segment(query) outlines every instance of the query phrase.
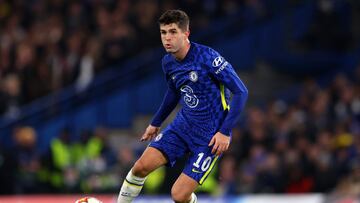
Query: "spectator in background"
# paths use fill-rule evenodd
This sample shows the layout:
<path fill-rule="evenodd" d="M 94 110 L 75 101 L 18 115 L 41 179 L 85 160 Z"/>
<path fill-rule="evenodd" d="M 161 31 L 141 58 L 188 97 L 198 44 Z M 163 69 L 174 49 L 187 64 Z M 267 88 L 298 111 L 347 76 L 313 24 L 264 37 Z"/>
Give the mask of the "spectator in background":
<path fill-rule="evenodd" d="M 348 176 L 341 180 L 340 182 L 334 191 L 334 193 L 335 197 L 344 196 L 358 197 L 360 193 L 360 165 L 359 160 L 354 160 L 354 161 L 351 166 L 351 170 Z"/>
<path fill-rule="evenodd" d="M 134 6 L 134 12 L 130 22 L 133 22 L 130 24 L 133 24 L 135 29 L 138 34 L 138 36 L 147 36 L 145 37 L 138 37 L 137 39 L 137 43 L 139 44 L 143 44 L 140 46 L 151 47 L 158 46 L 159 42 L 158 27 L 152 22 L 156 22 L 159 12 L 160 14 L 159 8 L 157 5 L 157 1 L 155 0 L 139 0 Z"/>
<path fill-rule="evenodd" d="M 251 155 L 252 147 L 254 146 L 258 146 L 265 149 L 270 149 L 271 146 L 273 141 L 269 133 L 271 131 L 267 130 L 267 125 L 264 112 L 260 109 L 256 107 L 252 107 L 248 112 L 248 117 L 246 127 L 244 131 L 244 133 L 241 139 L 240 141 L 239 139 L 240 145 L 239 143 L 241 151 L 242 150 L 241 154 L 243 155 L 239 158 L 243 158 L 248 157 Z"/>
<path fill-rule="evenodd" d="M 112 171 L 112 167 L 114 167 L 116 162 L 116 158 L 114 153 L 110 147 L 107 138 L 107 130 L 104 128 L 98 128 L 94 130 L 94 133 L 86 130 L 82 132 L 80 142 L 73 144 L 73 155 L 75 156 L 73 162 L 80 175 L 80 188 L 82 192 L 99 192 L 106 191 L 117 186 L 118 180 L 116 180 Z"/>
<path fill-rule="evenodd" d="M 314 183 L 313 177 L 306 174 L 304 170 L 306 167 L 298 150 L 294 149 L 295 150 L 291 150 L 286 154 L 285 159 L 285 167 L 286 175 L 285 179 L 286 181 L 285 185 L 284 192 L 289 193 L 308 193 L 312 191 L 313 191 Z"/>
<path fill-rule="evenodd" d="M 17 75 L 13 74 L 9 74 L 1 81 L 0 88 L 0 114 L 2 114 L 7 118 L 16 118 L 19 116 L 20 112 L 20 107 L 23 101 L 22 102 L 21 87 L 21 83 Z"/>
<path fill-rule="evenodd" d="M 219 163 L 219 172 L 220 182 L 219 186 L 221 191 L 219 192 L 223 195 L 232 195 L 236 194 L 236 189 L 237 181 L 236 177 L 237 175 L 236 171 L 237 171 L 236 159 L 233 156 L 229 155 Z"/>
<path fill-rule="evenodd" d="M 93 38 L 88 41 L 87 42 L 86 46 L 86 50 L 83 56 L 81 57 L 79 69 L 79 73 L 75 83 L 76 87 L 76 89 L 80 92 L 84 91 L 92 81 L 94 77 L 95 73 L 95 68 L 97 65 L 96 63 L 99 59 L 99 50 L 100 44 L 98 40 L 94 38 Z"/>
<path fill-rule="evenodd" d="M 256 179 L 255 188 L 255 192 L 258 193 L 277 193 L 282 192 L 285 183 L 285 179 L 283 175 L 283 169 L 281 168 L 280 161 L 279 157 L 274 153 L 269 152 L 266 156 L 264 162 L 258 167 L 257 172 L 258 176 Z"/>
<path fill-rule="evenodd" d="M 12 158 L 16 161 L 16 166 L 14 169 L 16 174 L 15 179 L 15 193 L 19 194 L 40 192 L 41 190 L 39 173 L 41 169 L 40 156 L 36 149 L 36 143 L 37 137 L 36 133 L 34 129 L 30 127 L 21 127 L 16 129 L 14 133 L 15 144 L 14 148 L 10 150 Z"/>
<path fill-rule="evenodd" d="M 50 191 L 53 192 L 78 191 L 79 191 L 79 173 L 76 169 L 73 163 L 74 157 L 72 150 L 72 145 L 71 134 L 69 130 L 65 128 L 60 133 L 58 137 L 54 138 L 51 142 L 49 152 L 44 156 L 45 161 L 43 162 L 47 163 L 46 168 L 49 174 L 48 181 L 51 188 Z"/>

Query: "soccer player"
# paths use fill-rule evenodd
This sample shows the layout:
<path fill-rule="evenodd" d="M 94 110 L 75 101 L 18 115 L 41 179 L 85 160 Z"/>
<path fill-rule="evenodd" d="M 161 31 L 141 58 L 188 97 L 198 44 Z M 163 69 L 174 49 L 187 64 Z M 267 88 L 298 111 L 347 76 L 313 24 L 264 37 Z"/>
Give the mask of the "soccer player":
<path fill-rule="evenodd" d="M 152 141 L 134 165 L 125 178 L 118 197 L 118 203 L 130 203 L 140 192 L 148 174 L 163 165 L 173 166 L 178 158 L 190 155 L 183 170 L 171 189 L 172 199 L 177 203 L 194 203 L 198 201 L 194 192 L 198 185 L 204 182 L 221 154 L 228 149 L 230 142 L 231 130 L 234 126 L 248 96 L 248 91 L 230 64 L 218 53 L 209 47 L 189 41 L 189 19 L 186 13 L 180 10 L 168 10 L 159 17 L 161 40 L 167 53 L 162 60 L 162 67 L 167 80 L 168 88 L 160 107 L 142 136 L 141 141 Z M 160 126 L 180 101 L 182 107 L 171 124 L 160 133 Z M 231 95 L 229 89 L 233 95 L 231 105 L 227 105 Z"/>

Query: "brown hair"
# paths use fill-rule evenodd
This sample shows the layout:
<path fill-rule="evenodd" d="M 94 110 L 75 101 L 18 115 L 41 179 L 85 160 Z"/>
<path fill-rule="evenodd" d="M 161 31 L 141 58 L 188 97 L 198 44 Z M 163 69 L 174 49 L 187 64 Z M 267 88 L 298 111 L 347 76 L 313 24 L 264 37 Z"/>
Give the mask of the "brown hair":
<path fill-rule="evenodd" d="M 189 18 L 187 14 L 184 11 L 180 10 L 167 10 L 166 12 L 161 15 L 158 21 L 159 25 L 167 25 L 173 23 L 177 24 L 179 28 L 183 31 L 187 31 L 189 28 Z"/>

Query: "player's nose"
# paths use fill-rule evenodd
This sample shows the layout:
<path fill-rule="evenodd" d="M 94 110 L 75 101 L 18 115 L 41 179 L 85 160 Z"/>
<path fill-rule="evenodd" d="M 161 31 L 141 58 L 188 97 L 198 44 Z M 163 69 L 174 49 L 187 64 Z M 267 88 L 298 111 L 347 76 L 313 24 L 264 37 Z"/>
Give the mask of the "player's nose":
<path fill-rule="evenodd" d="M 170 41 L 172 39 L 169 37 L 165 37 L 165 41 Z"/>
<path fill-rule="evenodd" d="M 169 41 L 171 38 L 169 33 L 167 33 L 164 35 L 164 39 L 167 41 Z"/>

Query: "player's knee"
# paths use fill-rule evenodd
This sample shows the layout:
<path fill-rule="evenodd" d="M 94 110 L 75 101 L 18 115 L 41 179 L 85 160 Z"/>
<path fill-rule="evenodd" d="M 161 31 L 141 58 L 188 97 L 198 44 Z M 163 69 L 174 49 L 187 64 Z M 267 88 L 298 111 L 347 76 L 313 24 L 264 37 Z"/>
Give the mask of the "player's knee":
<path fill-rule="evenodd" d="M 191 193 L 190 195 L 180 191 L 173 187 L 171 191 L 171 195 L 173 200 L 174 200 L 175 203 L 187 203 L 189 200 L 191 196 L 190 197 Z"/>
<path fill-rule="evenodd" d="M 132 169 L 133 176 L 134 175 L 138 177 L 145 177 L 149 174 L 149 170 L 147 168 L 146 164 L 140 159 L 136 161 Z"/>

